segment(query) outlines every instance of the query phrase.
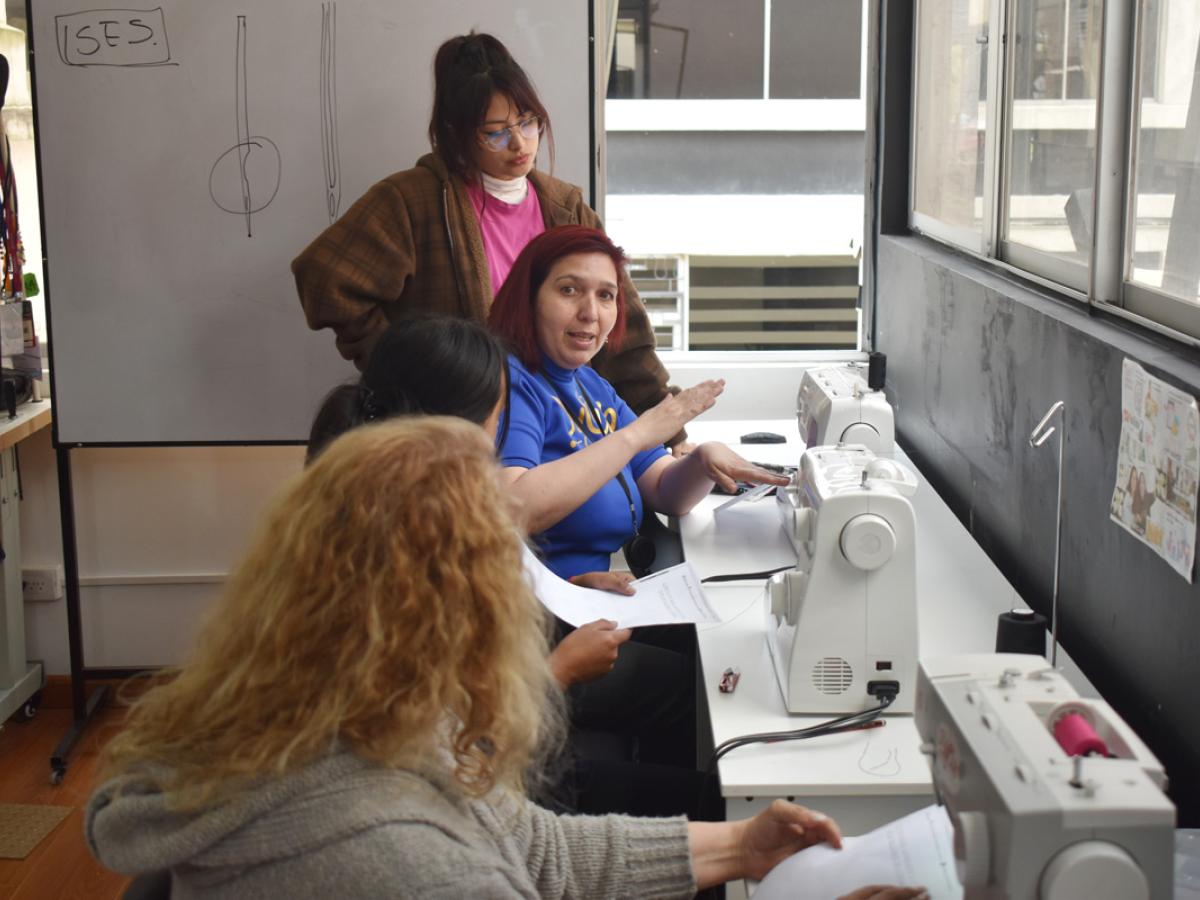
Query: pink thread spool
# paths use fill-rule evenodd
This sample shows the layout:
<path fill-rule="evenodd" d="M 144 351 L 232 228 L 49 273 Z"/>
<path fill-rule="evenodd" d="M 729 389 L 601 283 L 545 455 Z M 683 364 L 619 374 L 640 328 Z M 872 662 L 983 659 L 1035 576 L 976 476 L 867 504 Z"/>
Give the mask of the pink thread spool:
<path fill-rule="evenodd" d="M 1068 712 L 1057 719 L 1054 724 L 1053 733 L 1058 743 L 1069 756 L 1077 756 L 1098 755 L 1108 757 L 1108 747 L 1085 717 L 1080 712 Z"/>

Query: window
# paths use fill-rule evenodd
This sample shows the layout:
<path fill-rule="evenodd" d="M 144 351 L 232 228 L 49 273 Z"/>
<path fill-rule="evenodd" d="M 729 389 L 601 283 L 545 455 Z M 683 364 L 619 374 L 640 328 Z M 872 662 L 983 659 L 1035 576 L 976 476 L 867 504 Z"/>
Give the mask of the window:
<path fill-rule="evenodd" d="M 914 219 L 919 227 L 974 250 L 983 250 L 984 193 L 984 124 L 987 119 L 987 84 L 988 0 L 961 3 L 956 0 L 924 0 L 917 10 L 917 31 L 920 37 L 916 61 L 914 154 L 922 163 L 915 168 L 912 188 Z"/>
<path fill-rule="evenodd" d="M 609 98 L 701 99 L 762 97 L 763 88 L 763 4 L 730 3 L 725 0 L 668 0 L 624 2 L 619 6 L 617 53 L 609 91 Z"/>
<path fill-rule="evenodd" d="M 793 0 L 789 2 L 771 2 L 771 29 L 768 96 L 773 99 L 857 99 L 860 95 L 862 8 L 856 3 L 845 0 Z"/>
<path fill-rule="evenodd" d="M 1008 143 L 1003 236 L 1005 257 L 1019 265 L 1042 271 L 1078 290 L 1086 290 L 1091 242 L 1091 214 L 1095 176 L 1096 118 L 1101 0 L 1015 0 L 1009 37 L 1014 49 L 1011 58 L 1011 86 L 1006 105 L 1006 138 Z"/>
<path fill-rule="evenodd" d="M 911 227 L 1063 287 L 1068 294 L 1125 315 L 1133 314 L 1192 338 L 1200 338 L 1200 10 L 1193 0 L 918 0 L 915 23 Z"/>
<path fill-rule="evenodd" d="M 661 351 L 857 349 L 859 342 L 858 306 L 865 184 L 864 1 L 853 0 L 609 0 L 615 9 L 605 108 L 605 217 L 607 230 L 631 257 L 631 274 L 648 308 Z"/>
<path fill-rule="evenodd" d="M 1139 59 L 1137 65 L 1139 84 L 1133 161 L 1127 266 L 1128 307 L 1175 322 L 1189 322 L 1200 303 L 1200 58 L 1200 10 L 1194 0 L 1145 0 L 1138 35 Z"/>

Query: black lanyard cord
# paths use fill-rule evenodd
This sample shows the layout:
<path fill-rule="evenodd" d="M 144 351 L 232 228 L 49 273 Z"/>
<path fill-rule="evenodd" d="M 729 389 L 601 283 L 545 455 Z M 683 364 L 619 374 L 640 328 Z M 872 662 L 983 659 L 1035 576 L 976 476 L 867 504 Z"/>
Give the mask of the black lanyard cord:
<path fill-rule="evenodd" d="M 624 475 L 623 468 L 616 473 L 616 478 L 626 497 L 631 517 L 633 533 L 637 533 L 639 526 L 636 505 L 630 488 Z M 576 376 L 574 380 L 577 387 L 583 396 L 589 423 L 594 423 L 601 437 L 605 434 L 604 428 L 589 394 Z M 569 420 L 583 429 L 583 423 L 575 423 L 570 411 L 572 404 L 567 401 L 557 387 L 546 376 L 544 372 L 538 373 L 562 403 Z"/>

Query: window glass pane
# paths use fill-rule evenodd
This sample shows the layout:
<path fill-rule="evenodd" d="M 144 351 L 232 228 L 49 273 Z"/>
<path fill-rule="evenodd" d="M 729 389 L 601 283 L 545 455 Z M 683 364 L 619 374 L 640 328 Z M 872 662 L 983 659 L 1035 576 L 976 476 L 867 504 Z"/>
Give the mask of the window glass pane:
<path fill-rule="evenodd" d="M 857 102 L 861 77 L 861 0 L 771 0 L 772 22 L 781 10 L 793 27 L 806 29 L 805 46 L 837 34 L 840 51 L 853 58 L 844 71 L 854 100 L 823 98 L 825 88 L 813 88 L 809 96 L 784 98 L 762 96 L 764 0 L 704 0 L 645 4 L 622 0 L 616 25 L 613 66 L 605 117 L 605 228 L 631 258 L 630 273 L 647 308 L 660 351 L 795 351 L 857 348 L 859 337 L 859 293 L 865 177 L 863 104 Z M 686 102 L 673 102 L 677 69 L 669 67 L 671 91 L 660 96 L 656 63 L 643 63 L 655 48 L 660 23 L 687 24 L 687 49 L 682 92 Z M 753 84 L 736 95 L 716 88 L 728 77 L 739 35 L 755 50 Z M 769 58 L 787 61 L 792 36 L 773 27 Z"/>
<path fill-rule="evenodd" d="M 1200 302 L 1200 5 L 1194 0 L 1145 0 L 1142 8 L 1139 128 L 1136 138 L 1135 215 L 1133 226 L 1133 251 L 1129 269 L 1133 281 L 1163 290 L 1186 301 Z"/>
<path fill-rule="evenodd" d="M 860 96 L 862 41 L 862 5 L 856 0 L 771 0 L 770 97 L 780 99 L 854 99 Z"/>
<path fill-rule="evenodd" d="M 982 209 L 984 125 L 986 120 L 987 22 L 989 3 L 985 0 L 922 0 L 919 6 L 915 112 L 915 139 L 914 210 L 948 225 L 982 233 Z"/>
<path fill-rule="evenodd" d="M 1011 138 L 1008 160 L 1007 240 L 1062 258 L 1087 264 L 1089 256 L 1094 177 L 1096 100 L 1099 86 L 1099 51 L 1103 4 L 1098 0 L 1017 0 L 1013 33 L 1013 94 L 1009 105 Z"/>
<path fill-rule="evenodd" d="M 618 31 L 607 96 L 611 99 L 759 99 L 763 97 L 764 34 L 764 0 L 620 0 L 618 16 Z"/>

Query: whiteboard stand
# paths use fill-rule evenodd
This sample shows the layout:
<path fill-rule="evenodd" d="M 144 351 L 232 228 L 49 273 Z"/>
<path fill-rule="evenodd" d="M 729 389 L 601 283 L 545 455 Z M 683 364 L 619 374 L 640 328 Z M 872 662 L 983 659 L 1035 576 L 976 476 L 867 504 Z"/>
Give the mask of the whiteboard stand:
<path fill-rule="evenodd" d="M 86 680 L 98 678 L 127 678 L 143 670 L 135 669 L 90 669 L 85 666 L 81 618 L 79 579 L 70 452 L 72 448 L 56 441 L 56 448 L 67 617 L 73 718 L 72 723 L 50 756 L 50 784 L 57 785 L 65 779 L 69 755 L 98 709 L 104 704 L 110 685 L 102 684 L 88 698 L 86 688 Z"/>

